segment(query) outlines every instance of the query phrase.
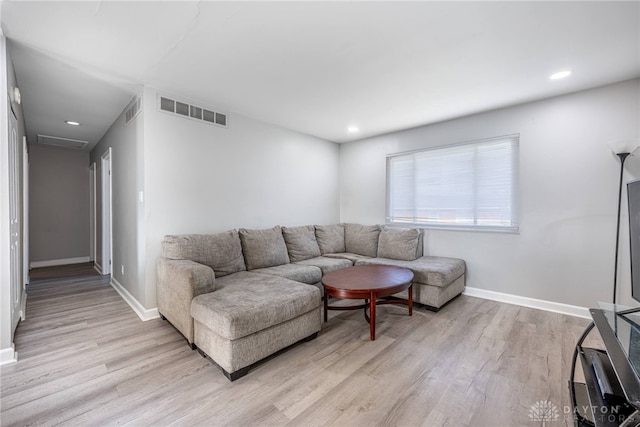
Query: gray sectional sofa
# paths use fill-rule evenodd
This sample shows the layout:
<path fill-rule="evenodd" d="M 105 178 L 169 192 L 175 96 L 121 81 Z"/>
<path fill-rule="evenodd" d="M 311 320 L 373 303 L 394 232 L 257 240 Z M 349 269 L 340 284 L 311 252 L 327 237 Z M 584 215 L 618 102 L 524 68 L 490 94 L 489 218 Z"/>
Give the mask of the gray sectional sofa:
<path fill-rule="evenodd" d="M 314 338 L 321 329 L 322 276 L 328 272 L 354 265 L 381 264 L 401 266 L 414 271 L 413 300 L 433 310 L 437 310 L 463 291 L 465 282 L 465 262 L 459 259 L 423 256 L 423 235 L 419 229 L 401 229 L 375 225 L 337 224 L 295 227 L 276 227 L 260 230 L 239 229 L 216 234 L 166 235 L 162 243 L 162 255 L 157 264 L 157 293 L 159 314 L 185 336 L 189 344 L 214 361 L 231 381 L 245 375 L 255 363 L 300 341 Z M 406 298 L 406 294 L 400 293 L 397 297 Z"/>

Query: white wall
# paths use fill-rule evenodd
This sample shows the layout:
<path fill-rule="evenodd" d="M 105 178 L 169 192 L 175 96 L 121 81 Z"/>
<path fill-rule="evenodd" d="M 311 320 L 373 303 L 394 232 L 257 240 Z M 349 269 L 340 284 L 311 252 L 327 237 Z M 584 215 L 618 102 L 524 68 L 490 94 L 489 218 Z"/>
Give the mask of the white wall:
<path fill-rule="evenodd" d="M 140 301 L 148 308 L 156 307 L 155 286 L 155 268 L 163 236 L 168 234 L 220 232 L 232 228 L 267 228 L 278 224 L 288 226 L 336 223 L 339 219 L 339 145 L 234 114 L 229 114 L 229 128 L 224 128 L 159 111 L 157 107 L 157 94 L 152 88 L 144 88 L 145 208 L 146 238 L 146 298 Z"/>
<path fill-rule="evenodd" d="M 85 151 L 76 151 L 37 145 L 31 145 L 30 151 L 29 185 L 30 213 L 30 262 L 37 262 L 89 257 L 89 183 L 88 179 L 89 153 Z"/>
<path fill-rule="evenodd" d="M 467 286 L 545 300 L 587 307 L 596 306 L 597 301 L 611 301 L 612 291 L 619 162 L 604 142 L 614 139 L 638 138 L 640 127 L 640 79 L 608 86 L 359 141 L 342 145 L 340 154 L 341 222 L 383 223 L 385 219 L 385 159 L 388 154 L 520 132 L 520 235 L 455 231 L 427 230 L 424 254 L 457 257 L 466 260 L 468 271 Z M 630 298 L 629 241 L 625 202 L 623 210 L 620 257 L 619 302 L 637 305 Z M 640 177 L 640 152 L 627 160 L 625 181 Z"/>

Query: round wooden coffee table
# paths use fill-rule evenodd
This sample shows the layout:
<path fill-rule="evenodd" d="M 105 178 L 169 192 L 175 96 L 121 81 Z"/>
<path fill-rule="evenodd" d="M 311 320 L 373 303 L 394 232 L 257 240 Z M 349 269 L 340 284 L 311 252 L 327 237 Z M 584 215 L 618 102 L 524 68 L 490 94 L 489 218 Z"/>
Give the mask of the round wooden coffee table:
<path fill-rule="evenodd" d="M 407 305 L 410 317 L 412 313 L 412 288 L 413 272 L 407 269 L 393 266 L 377 265 L 360 265 L 341 269 L 328 273 L 322 277 L 322 283 L 325 291 L 324 306 L 324 319 L 326 323 L 328 316 L 328 310 L 351 310 L 364 308 L 364 317 L 370 323 L 370 339 L 375 341 L 376 306 L 384 304 L 400 304 Z M 346 299 L 365 299 L 365 304 L 354 306 L 328 306 L 328 296 Z M 404 290 L 408 290 L 408 300 L 390 299 L 389 297 Z M 367 316 L 367 307 L 370 311 Z"/>

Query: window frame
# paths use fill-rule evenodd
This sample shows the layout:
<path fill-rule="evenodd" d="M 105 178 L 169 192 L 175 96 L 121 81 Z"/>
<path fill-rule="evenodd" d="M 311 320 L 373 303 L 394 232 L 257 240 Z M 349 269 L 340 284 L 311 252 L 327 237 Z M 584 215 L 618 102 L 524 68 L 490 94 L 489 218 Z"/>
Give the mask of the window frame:
<path fill-rule="evenodd" d="M 511 134 L 445 145 L 441 145 L 404 152 L 388 154 L 386 158 L 386 181 L 385 224 L 392 227 L 404 227 L 408 226 L 429 229 L 464 231 L 473 231 L 516 234 L 520 233 L 519 212 L 519 167 L 520 133 Z M 391 183 L 391 162 L 395 159 L 432 151 L 453 149 L 458 147 L 490 145 L 501 141 L 509 142 L 511 153 L 511 204 L 510 208 L 511 216 L 510 225 L 484 225 L 470 224 L 436 223 L 425 221 L 417 221 L 415 216 L 412 221 L 393 221 L 391 213 L 392 206 Z M 471 184 L 475 187 L 477 180 L 477 170 L 475 170 Z M 473 211 L 475 221 L 478 217 L 476 205 Z M 414 210 L 416 205 L 413 200 Z"/>

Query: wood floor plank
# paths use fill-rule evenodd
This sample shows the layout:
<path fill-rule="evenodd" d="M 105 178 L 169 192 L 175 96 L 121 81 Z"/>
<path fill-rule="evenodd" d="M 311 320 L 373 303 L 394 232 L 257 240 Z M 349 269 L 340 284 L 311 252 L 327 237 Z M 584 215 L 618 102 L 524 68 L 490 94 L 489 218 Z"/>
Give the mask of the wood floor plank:
<path fill-rule="evenodd" d="M 413 316 L 408 316 L 406 307 L 388 305 L 378 308 L 376 341 L 369 341 L 369 329 L 361 311 L 332 311 L 319 336 L 266 361 L 232 384 L 213 363 L 191 350 L 182 336 L 170 324 L 157 318 L 143 323 L 112 288 L 108 278 L 97 276 L 90 265 L 67 269 L 70 277 L 52 267 L 39 272 L 28 289 L 27 319 L 19 324 L 15 340 L 20 361 L 0 367 L 0 425 L 5 426 L 21 425 L 146 426 L 171 425 L 306 426 L 349 426 L 372 425 L 407 426 L 535 426 L 528 416 L 532 404 L 547 399 L 563 411 L 569 403 L 567 384 L 574 345 L 588 322 L 582 319 L 464 296 L 458 297 L 436 314 L 416 306 Z M 562 413 L 559 425 L 572 425 L 571 417 Z M 597 336 L 589 338 L 590 345 L 600 346 Z"/>
<path fill-rule="evenodd" d="M 80 371 L 76 371 L 67 375 L 49 379 L 45 381 L 39 381 L 38 384 L 33 383 L 19 391 L 13 390 L 11 394 L 7 394 L 2 400 L 2 410 L 6 411 L 21 405 L 26 405 L 34 401 L 59 392 L 65 390 L 69 384 L 78 384 L 105 375 L 108 371 L 104 365 L 96 365 Z"/>

